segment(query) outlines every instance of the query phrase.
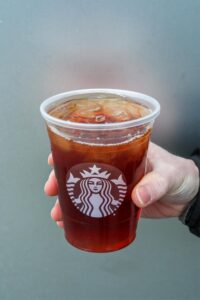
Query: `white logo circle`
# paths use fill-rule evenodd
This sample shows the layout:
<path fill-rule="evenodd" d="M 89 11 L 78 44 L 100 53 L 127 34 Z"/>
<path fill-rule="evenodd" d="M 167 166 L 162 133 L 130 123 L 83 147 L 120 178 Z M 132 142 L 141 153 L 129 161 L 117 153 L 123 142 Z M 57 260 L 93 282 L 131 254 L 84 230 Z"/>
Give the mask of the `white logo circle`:
<path fill-rule="evenodd" d="M 74 165 L 69 171 L 67 175 L 66 184 L 68 194 L 72 202 L 76 208 L 82 213 L 90 217 L 96 218 L 100 218 L 105 217 L 109 215 L 115 214 L 116 210 L 120 207 L 125 197 L 127 190 L 127 185 L 124 176 L 121 171 L 114 167 L 109 165 L 103 164 L 99 164 L 83 163 L 85 164 Z"/>

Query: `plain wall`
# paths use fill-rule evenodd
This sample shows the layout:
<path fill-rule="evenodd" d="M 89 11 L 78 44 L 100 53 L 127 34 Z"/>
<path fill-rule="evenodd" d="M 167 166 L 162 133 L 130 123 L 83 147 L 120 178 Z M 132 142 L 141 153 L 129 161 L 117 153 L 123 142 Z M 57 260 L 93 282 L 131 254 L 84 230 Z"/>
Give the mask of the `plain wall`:
<path fill-rule="evenodd" d="M 199 79 L 200 69 L 200 1 L 174 0 L 120 0 L 70 0 L 47 1 L 31 0 L 0 0 L 0 9 L 0 158 L 0 300 L 56 300 L 102 299 L 169 300 L 195 300 L 200 298 L 200 262 L 199 258 L 200 240 L 189 232 L 177 219 L 159 220 L 141 220 L 138 229 L 137 240 L 130 246 L 118 252 L 107 254 L 93 254 L 80 251 L 72 247 L 64 241 L 63 234 L 51 220 L 49 214 L 55 200 L 44 197 L 43 187 L 50 169 L 47 165 L 47 156 L 49 152 L 49 144 L 44 124 L 39 113 L 39 105 L 43 99 L 54 94 L 77 88 L 107 87 L 133 90 L 149 94 L 159 100 L 162 108 L 160 117 L 156 120 L 152 140 L 176 154 L 186 156 L 200 143 L 200 83 Z"/>

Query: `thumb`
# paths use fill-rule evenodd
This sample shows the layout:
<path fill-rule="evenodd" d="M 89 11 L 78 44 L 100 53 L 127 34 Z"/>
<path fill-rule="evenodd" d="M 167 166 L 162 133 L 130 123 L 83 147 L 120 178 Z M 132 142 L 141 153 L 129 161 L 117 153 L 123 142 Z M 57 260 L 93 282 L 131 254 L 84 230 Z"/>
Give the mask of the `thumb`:
<path fill-rule="evenodd" d="M 144 176 L 141 180 L 134 188 L 132 192 L 132 199 L 135 204 L 139 207 L 145 207 L 160 199 L 167 193 L 169 189 L 168 180 L 162 175 L 155 171 L 152 171 Z"/>

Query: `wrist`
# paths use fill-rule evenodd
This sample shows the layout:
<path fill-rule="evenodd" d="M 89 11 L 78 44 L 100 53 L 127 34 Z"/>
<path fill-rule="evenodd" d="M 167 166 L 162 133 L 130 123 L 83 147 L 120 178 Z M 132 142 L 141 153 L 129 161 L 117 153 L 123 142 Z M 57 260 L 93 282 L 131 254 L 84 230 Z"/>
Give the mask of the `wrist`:
<path fill-rule="evenodd" d="M 193 178 L 194 182 L 193 191 L 194 197 L 190 200 L 188 204 L 183 211 L 183 212 L 179 218 L 184 224 L 188 226 L 190 231 L 196 235 L 200 237 L 200 161 L 199 150 L 196 150 L 199 152 L 197 153 L 194 152 L 190 160 L 193 172 Z"/>
<path fill-rule="evenodd" d="M 198 193 L 200 185 L 200 173 L 199 168 L 193 159 L 189 159 L 189 162 L 191 166 L 191 172 L 189 176 L 191 179 L 191 187 L 190 185 L 191 192 L 191 196 L 188 200 L 188 203 L 192 202 L 194 198 L 195 198 Z"/>

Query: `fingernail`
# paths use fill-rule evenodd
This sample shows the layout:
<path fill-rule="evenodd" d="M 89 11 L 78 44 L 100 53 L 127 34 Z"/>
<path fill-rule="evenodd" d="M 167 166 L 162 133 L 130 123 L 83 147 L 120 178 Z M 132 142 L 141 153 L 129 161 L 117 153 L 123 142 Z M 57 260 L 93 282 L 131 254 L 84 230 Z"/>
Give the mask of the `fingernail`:
<path fill-rule="evenodd" d="M 146 205 L 151 202 L 151 195 L 146 187 L 147 186 L 139 186 L 138 188 L 137 186 L 136 193 L 137 197 L 142 206 Z"/>

